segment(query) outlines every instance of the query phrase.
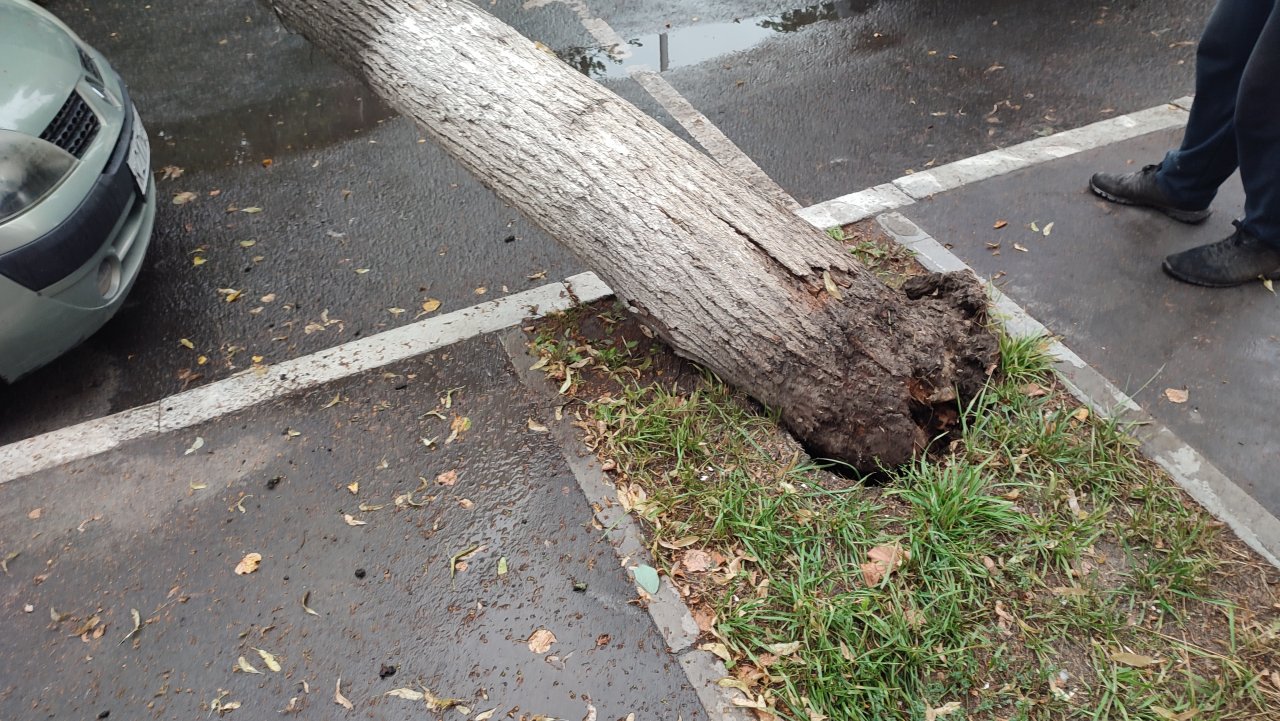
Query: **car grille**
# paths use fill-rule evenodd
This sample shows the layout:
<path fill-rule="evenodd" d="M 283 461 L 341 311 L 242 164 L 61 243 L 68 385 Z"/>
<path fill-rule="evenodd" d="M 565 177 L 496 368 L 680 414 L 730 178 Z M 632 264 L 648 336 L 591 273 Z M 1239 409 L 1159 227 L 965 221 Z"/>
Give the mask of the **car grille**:
<path fill-rule="evenodd" d="M 102 76 L 97 64 L 89 54 L 82 48 L 77 47 L 79 58 L 82 66 L 88 76 L 99 84 L 102 84 Z"/>
<path fill-rule="evenodd" d="M 44 140 L 54 144 L 76 157 L 80 158 L 99 129 L 100 122 L 88 105 L 78 93 L 73 91 L 55 117 L 40 136 Z"/>

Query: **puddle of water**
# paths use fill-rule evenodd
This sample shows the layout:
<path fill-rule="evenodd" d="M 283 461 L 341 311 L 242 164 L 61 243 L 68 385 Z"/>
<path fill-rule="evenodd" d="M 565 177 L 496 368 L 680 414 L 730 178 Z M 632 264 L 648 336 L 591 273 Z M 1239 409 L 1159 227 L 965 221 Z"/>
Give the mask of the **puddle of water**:
<path fill-rule="evenodd" d="M 556 51 L 560 59 L 584 74 L 594 78 L 625 78 L 630 67 L 642 65 L 661 72 L 676 67 L 694 65 L 750 48 L 777 34 L 798 32 L 817 23 L 854 17 L 867 13 L 878 0 L 843 0 L 789 10 L 778 15 L 743 18 L 727 22 L 698 24 L 628 40 L 623 48 L 599 47 L 574 47 Z"/>

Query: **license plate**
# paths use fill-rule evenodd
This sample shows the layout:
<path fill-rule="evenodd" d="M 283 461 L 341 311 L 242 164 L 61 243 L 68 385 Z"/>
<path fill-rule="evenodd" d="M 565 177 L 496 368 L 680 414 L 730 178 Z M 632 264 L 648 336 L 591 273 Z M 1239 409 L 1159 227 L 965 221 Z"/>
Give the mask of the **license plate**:
<path fill-rule="evenodd" d="M 149 140 L 135 106 L 132 110 L 133 119 L 132 128 L 132 137 L 127 158 L 127 164 L 134 177 L 140 192 L 145 195 L 148 185 L 151 170 Z"/>

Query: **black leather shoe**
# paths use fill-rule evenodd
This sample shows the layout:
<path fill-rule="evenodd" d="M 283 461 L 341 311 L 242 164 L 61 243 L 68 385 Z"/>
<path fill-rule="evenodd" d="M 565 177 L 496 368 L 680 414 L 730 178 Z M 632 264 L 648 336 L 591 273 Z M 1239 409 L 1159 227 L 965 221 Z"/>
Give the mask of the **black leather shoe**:
<path fill-rule="evenodd" d="M 1148 165 L 1140 170 L 1122 175 L 1099 173 L 1092 176 L 1090 183 L 1091 190 L 1104 199 L 1121 204 L 1153 208 L 1181 222 L 1193 224 L 1203 222 L 1212 214 L 1208 208 L 1197 210 L 1176 207 L 1159 186 L 1156 180 L 1156 175 L 1160 165 Z"/>
<path fill-rule="evenodd" d="M 1209 287 L 1231 287 L 1262 279 L 1280 280 L 1280 249 L 1267 244 L 1243 230 L 1236 221 L 1237 232 L 1224 240 L 1194 248 L 1168 256 L 1163 263 L 1163 270 L 1169 275 L 1184 282 Z"/>

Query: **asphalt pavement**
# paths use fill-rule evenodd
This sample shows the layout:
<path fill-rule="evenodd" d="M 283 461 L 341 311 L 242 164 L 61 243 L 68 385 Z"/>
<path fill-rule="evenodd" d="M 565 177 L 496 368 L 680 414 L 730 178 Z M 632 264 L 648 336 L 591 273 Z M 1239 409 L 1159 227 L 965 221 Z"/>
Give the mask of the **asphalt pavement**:
<path fill-rule="evenodd" d="M 51 1 L 46 5 L 109 57 L 129 83 L 152 139 L 155 167 L 182 168 L 181 177 L 160 173 L 161 205 L 152 249 L 134 292 L 119 317 L 77 350 L 13 387 L 0 389 L 0 442 L 8 442 L 138 405 L 264 363 L 278 362 L 409 322 L 435 303 L 445 312 L 581 271 L 580 264 L 517 215 L 319 53 L 281 27 L 263 4 L 252 1 L 173 3 Z M 679 122 L 624 72 L 637 63 L 653 67 L 783 187 L 805 205 L 855 191 L 925 167 L 1182 96 L 1190 90 L 1194 35 L 1208 10 L 1204 2 L 1116 3 L 1104 7 L 998 0 L 971 3 L 850 0 L 807 6 L 759 0 L 635 3 L 495 0 L 490 10 L 633 102 L 687 140 Z M 631 57 L 614 58 L 585 29 L 603 20 L 625 41 Z M 196 199 L 179 206 L 169 200 L 187 191 Z"/>
<path fill-rule="evenodd" d="M 423 700 L 386 695 L 398 688 L 458 700 L 468 718 L 496 708 L 493 718 L 625 719 L 707 719 L 649 616 L 552 435 L 528 428 L 529 418 L 550 420 L 535 394 L 518 380 L 497 338 L 490 336 L 194 427 L 0 486 L 1 554 L 7 559 L 0 600 L 7 631 L 0 638 L 0 719 L 203 718 L 226 704 L 242 704 L 233 718 L 275 718 L 290 708 L 309 718 L 339 718 L 335 689 L 355 706 L 353 716 L 382 719 L 433 718 Z M 261 556 L 255 571 L 237 573 L 249 553 Z"/>

